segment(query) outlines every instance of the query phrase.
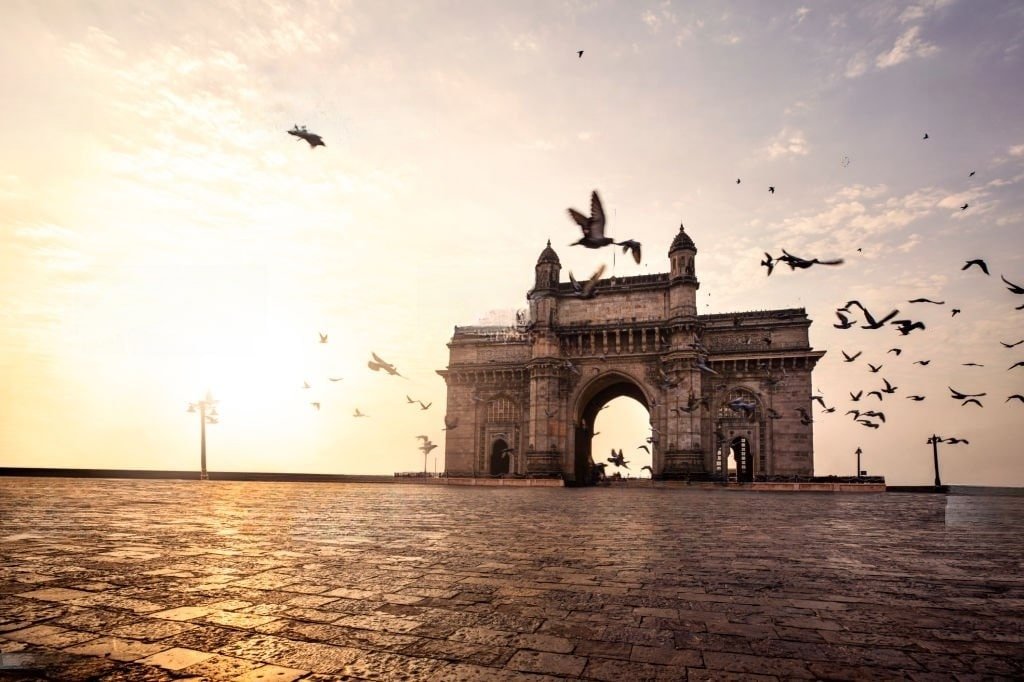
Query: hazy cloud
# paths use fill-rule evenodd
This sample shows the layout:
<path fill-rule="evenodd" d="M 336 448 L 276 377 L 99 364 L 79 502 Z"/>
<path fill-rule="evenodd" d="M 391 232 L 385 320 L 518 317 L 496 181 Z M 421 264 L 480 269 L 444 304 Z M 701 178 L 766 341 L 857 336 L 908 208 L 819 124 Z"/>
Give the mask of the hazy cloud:
<path fill-rule="evenodd" d="M 809 146 L 804 133 L 800 130 L 786 127 L 772 138 L 764 149 L 764 152 L 768 157 L 773 159 L 782 157 L 803 156 L 807 155 L 809 150 Z"/>
<path fill-rule="evenodd" d="M 936 53 L 939 49 L 934 45 L 919 39 L 920 26 L 913 26 L 898 38 L 890 51 L 877 55 L 875 62 L 876 66 L 880 69 L 892 67 L 914 57 L 924 58 Z"/>

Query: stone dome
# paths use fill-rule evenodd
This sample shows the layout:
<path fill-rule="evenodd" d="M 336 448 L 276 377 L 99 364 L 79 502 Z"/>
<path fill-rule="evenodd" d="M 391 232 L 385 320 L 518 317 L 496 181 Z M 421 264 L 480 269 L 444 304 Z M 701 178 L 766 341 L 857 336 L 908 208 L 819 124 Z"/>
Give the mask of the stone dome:
<path fill-rule="evenodd" d="M 538 265 L 548 263 L 560 265 L 560 261 L 556 252 L 552 249 L 550 240 L 548 240 L 547 245 L 540 255 L 537 262 Z"/>
<path fill-rule="evenodd" d="M 687 249 L 696 252 L 696 247 L 692 239 L 685 232 L 684 227 L 681 223 L 679 232 L 672 241 L 669 251 L 670 254 L 678 250 Z"/>

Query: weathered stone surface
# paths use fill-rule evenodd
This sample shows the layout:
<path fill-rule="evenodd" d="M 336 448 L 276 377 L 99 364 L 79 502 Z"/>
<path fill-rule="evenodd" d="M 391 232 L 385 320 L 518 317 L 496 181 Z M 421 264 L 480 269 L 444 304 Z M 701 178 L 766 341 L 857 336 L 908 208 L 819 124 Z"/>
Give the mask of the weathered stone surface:
<path fill-rule="evenodd" d="M 0 537 L 12 537 L 0 555 L 0 581 L 16 572 L 55 578 L 0 596 L 0 654 L 42 659 L 49 679 L 169 680 L 178 678 L 259 680 L 406 679 L 508 680 L 576 677 L 619 680 L 652 679 L 1018 679 L 1024 676 L 1024 581 L 1018 566 L 1024 551 L 1024 498 L 888 495 L 844 497 L 685 489 L 489 490 L 427 486 L 273 484 L 0 479 Z M 25 519 L 57 513 L 67 524 L 38 535 Z M 648 520 L 640 533 L 614 533 L 608 529 L 639 513 Z M 182 574 L 231 577 L 207 594 Z M 376 542 L 324 543 L 323 525 L 347 530 L 330 538 L 374 537 Z M 222 537 L 217 529 L 244 516 L 246 532 Z M 135 557 L 132 571 L 110 571 L 110 557 Z M 437 591 L 434 596 L 387 599 L 408 589 Z M 95 606 L 75 606 L 82 594 L 103 596 Z M 161 604 L 159 612 L 138 613 L 138 600 Z M 202 505 L 211 493 L 226 501 L 214 509 Z M 956 504 L 956 517 L 947 521 L 946 504 Z M 708 530 L 707 519 L 728 519 Z M 194 659 L 175 657 L 184 648 Z"/>

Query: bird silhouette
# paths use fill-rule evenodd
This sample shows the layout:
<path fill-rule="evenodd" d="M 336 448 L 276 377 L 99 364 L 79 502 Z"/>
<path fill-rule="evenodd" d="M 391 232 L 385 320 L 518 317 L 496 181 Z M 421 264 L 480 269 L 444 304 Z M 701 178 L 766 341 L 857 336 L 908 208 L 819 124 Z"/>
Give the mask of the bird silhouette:
<path fill-rule="evenodd" d="M 1010 291 L 1015 294 L 1020 295 L 1024 294 L 1024 287 L 1013 283 L 1007 280 L 1002 274 L 1000 277 L 1004 283 L 1008 285 L 1007 287 L 1008 291 Z"/>
<path fill-rule="evenodd" d="M 1023 403 L 1024 403 L 1024 395 L 1018 394 L 1014 394 L 1010 396 L 1003 402 L 1009 402 L 1009 401 L 1014 399 L 1018 400 Z"/>
<path fill-rule="evenodd" d="M 803 425 L 808 425 L 814 422 L 808 413 L 806 409 L 802 407 L 794 408 L 801 416 L 800 423 Z"/>
<path fill-rule="evenodd" d="M 788 253 L 785 249 L 782 249 L 783 255 L 776 260 L 778 260 L 786 263 L 793 270 L 798 268 L 803 269 L 807 269 L 814 265 L 842 265 L 844 259 L 822 260 L 815 258 L 810 260 L 798 257 Z"/>
<path fill-rule="evenodd" d="M 873 395 L 877 397 L 879 401 L 883 400 L 882 392 L 879 390 L 875 390 L 867 393 L 868 397 Z"/>
<path fill-rule="evenodd" d="M 880 425 L 871 421 L 867 419 L 858 419 L 857 421 L 866 427 L 878 429 Z"/>
<path fill-rule="evenodd" d="M 975 171 L 971 170 L 969 174 L 969 177 L 973 177 L 975 175 Z"/>
<path fill-rule="evenodd" d="M 326 146 L 321 136 L 307 131 L 305 126 L 301 126 L 295 125 L 292 130 L 287 131 L 289 134 L 306 141 L 310 146 L 311 150 L 317 146 Z"/>
<path fill-rule="evenodd" d="M 961 211 L 966 210 L 969 206 L 969 204 L 965 202 L 965 204 L 964 204 L 960 207 Z"/>
<path fill-rule="evenodd" d="M 918 364 L 922 366 L 926 366 L 932 361 L 928 360 L 917 360 L 919 361 L 915 361 L 911 364 Z"/>
<path fill-rule="evenodd" d="M 637 447 L 639 448 L 637 449 L 641 449 L 649 453 L 650 455 L 650 449 L 648 445 L 642 445 Z"/>
<path fill-rule="evenodd" d="M 636 264 L 641 264 L 641 244 L 635 240 L 629 239 L 618 243 L 622 248 L 622 253 L 630 252 Z"/>
<path fill-rule="evenodd" d="M 402 376 L 392 364 L 387 362 L 378 356 L 375 352 L 371 352 L 373 360 L 367 362 L 368 367 L 375 372 L 382 370 L 386 371 L 390 375 Z"/>
<path fill-rule="evenodd" d="M 969 444 L 969 440 L 953 437 L 944 440 L 945 443 L 950 444 L 958 444 L 962 443 L 965 444 Z"/>
<path fill-rule="evenodd" d="M 863 329 L 878 329 L 885 325 L 890 320 L 898 314 L 899 310 L 894 310 L 879 320 L 876 320 L 866 308 L 861 307 L 863 313 L 865 317 L 867 324 L 860 327 Z"/>
<path fill-rule="evenodd" d="M 872 411 L 866 411 L 861 414 L 868 417 L 873 417 L 878 419 L 884 423 L 886 420 L 885 414 L 883 412 L 871 410 Z"/>
<path fill-rule="evenodd" d="M 960 404 L 965 407 L 967 404 L 975 404 L 980 407 L 983 407 L 983 405 L 980 401 L 975 398 L 970 398 L 965 400 Z"/>
<path fill-rule="evenodd" d="M 420 409 L 425 411 L 426 410 L 432 405 L 432 402 L 424 404 L 422 401 L 416 401 L 420 404 Z"/>
<path fill-rule="evenodd" d="M 318 411 L 320 410 L 321 406 L 320 402 L 311 402 L 310 404 Z"/>
<path fill-rule="evenodd" d="M 884 388 L 880 389 L 882 393 L 893 394 L 898 388 L 898 387 L 891 385 L 887 379 L 883 378 L 883 382 L 886 386 Z"/>
<path fill-rule="evenodd" d="M 768 191 L 772 194 L 776 193 L 775 192 L 775 187 L 773 186 L 769 186 Z"/>
<path fill-rule="evenodd" d="M 917 298 L 907 301 L 910 303 L 929 303 L 938 305 L 942 305 L 946 302 L 942 301 L 936 301 L 926 298 Z"/>
<path fill-rule="evenodd" d="M 737 177 L 736 184 L 740 184 L 741 182 L 742 181 L 738 178 Z"/>
<path fill-rule="evenodd" d="M 328 377 L 329 381 L 334 382 L 340 381 L 343 380 L 343 377 Z"/>
<path fill-rule="evenodd" d="M 355 408 L 355 410 L 353 414 L 353 417 L 368 417 L 368 415 L 363 413 L 358 409 L 360 408 Z"/>
<path fill-rule="evenodd" d="M 958 314 L 962 312 L 961 310 L 957 308 L 953 308 L 952 311 L 951 317 L 955 317 Z"/>
<path fill-rule="evenodd" d="M 986 275 L 990 275 L 986 262 L 982 259 L 973 259 L 967 261 L 961 269 L 962 271 L 966 270 L 972 266 L 978 266 Z"/>
<path fill-rule="evenodd" d="M 586 283 L 581 285 L 574 277 L 570 269 L 569 276 L 570 282 L 576 294 L 585 299 L 593 298 L 596 294 L 596 288 L 599 281 L 605 270 L 605 265 L 601 264 Z"/>
<path fill-rule="evenodd" d="M 851 397 L 851 400 L 855 402 L 860 401 L 861 398 L 863 394 L 863 390 L 860 390 L 855 394 L 852 392 L 849 393 Z"/>
<path fill-rule="evenodd" d="M 840 321 L 839 323 L 832 325 L 836 328 L 841 329 L 848 329 L 856 325 L 853 322 L 840 312 L 836 310 L 836 314 Z"/>
<path fill-rule="evenodd" d="M 883 365 L 880 365 L 876 366 L 868 362 L 868 366 L 870 370 L 870 372 L 875 373 L 879 372 Z"/>
<path fill-rule="evenodd" d="M 567 209 L 571 218 L 578 224 L 582 231 L 584 237 L 569 245 L 581 245 L 585 247 L 594 249 L 603 247 L 614 243 L 625 246 L 633 251 L 634 257 L 639 264 L 638 256 L 641 245 L 633 240 L 615 243 L 612 238 L 605 236 L 606 220 L 601 202 L 596 190 L 593 190 L 591 200 L 591 213 L 590 217 L 585 216 L 572 208 Z"/>
<path fill-rule="evenodd" d="M 412 399 L 408 394 L 405 396 L 408 404 L 413 404 L 418 402 L 419 401 Z"/>
<path fill-rule="evenodd" d="M 326 344 L 328 341 L 328 334 L 318 332 L 319 338 L 319 342 L 322 344 Z"/>
<path fill-rule="evenodd" d="M 769 253 L 765 252 L 765 260 L 760 261 L 760 265 L 767 268 L 767 276 L 770 276 L 772 274 L 775 264 L 776 260 Z"/>
<path fill-rule="evenodd" d="M 976 394 L 967 394 L 959 391 L 948 386 L 951 393 L 951 398 L 958 400 L 963 400 L 967 398 L 975 398 L 987 396 L 987 392 Z"/>
<path fill-rule="evenodd" d="M 641 471 L 646 470 L 650 472 L 653 477 L 653 470 L 651 466 L 649 465 L 643 465 L 645 466 L 641 467 Z"/>
<path fill-rule="evenodd" d="M 578 58 L 581 58 L 584 52 L 584 50 L 579 50 L 578 52 L 577 50 Z"/>
<path fill-rule="evenodd" d="M 851 356 L 844 351 L 840 351 L 844 357 L 844 362 L 853 362 L 861 355 L 863 351 L 859 351 L 855 354 Z"/>
<path fill-rule="evenodd" d="M 1019 361 L 1007 368 L 1007 371 L 1011 370 L 1017 367 L 1024 367 L 1024 361 Z"/>
<path fill-rule="evenodd" d="M 1004 342 L 1000 341 L 1000 342 L 1004 347 L 1008 348 L 1012 348 L 1023 343 L 1024 343 L 1024 339 L 1023 339 L 1019 341 L 1011 344 L 1011 343 Z"/>
<path fill-rule="evenodd" d="M 962 363 L 962 366 L 968 366 L 985 367 L 983 366 L 985 365 L 972 362 L 967 362 L 969 363 Z"/>
<path fill-rule="evenodd" d="M 888 350 L 887 353 L 894 353 L 898 356 L 902 353 L 902 349 L 894 347 Z"/>
<path fill-rule="evenodd" d="M 926 326 L 922 321 L 900 320 L 893 320 L 892 325 L 896 326 L 899 332 L 903 335 L 909 335 L 913 330 L 917 329 L 926 330 Z"/>
<path fill-rule="evenodd" d="M 910 395 L 906 398 L 915 401 L 921 401 L 925 400 L 925 396 L 917 395 Z"/>
<path fill-rule="evenodd" d="M 929 139 L 929 134 L 927 133 L 925 133 L 922 139 L 925 140 Z"/>
<path fill-rule="evenodd" d="M 303 384 L 303 389 L 310 389 L 311 387 L 311 385 L 306 381 L 304 381 Z"/>

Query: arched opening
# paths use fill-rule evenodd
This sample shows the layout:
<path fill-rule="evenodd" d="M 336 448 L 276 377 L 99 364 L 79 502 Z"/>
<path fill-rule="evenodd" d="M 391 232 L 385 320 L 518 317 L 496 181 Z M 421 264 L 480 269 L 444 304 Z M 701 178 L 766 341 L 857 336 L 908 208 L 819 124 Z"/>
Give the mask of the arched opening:
<path fill-rule="evenodd" d="M 620 396 L 609 401 L 597 412 L 591 444 L 595 464 L 605 464 L 604 471 L 607 477 L 636 478 L 651 478 L 653 459 L 652 431 L 649 424 L 650 416 L 642 403 L 628 396 Z M 624 463 L 620 465 L 608 460 L 613 459 L 612 452 L 621 452 Z"/>
<path fill-rule="evenodd" d="M 753 482 L 753 469 L 752 454 L 750 450 L 750 444 L 747 438 L 743 437 L 737 437 L 732 440 L 730 447 L 732 456 L 735 460 L 736 477 L 738 482 Z"/>
<path fill-rule="evenodd" d="M 595 450 L 594 433 L 603 433 L 596 427 L 599 412 L 615 398 L 628 397 L 639 403 L 648 414 L 644 420 L 645 424 L 649 422 L 649 405 L 646 393 L 630 378 L 614 371 L 595 378 L 583 391 L 577 404 L 574 437 L 574 453 L 571 472 L 567 472 L 566 480 L 569 485 L 592 485 L 598 481 L 602 467 L 597 465 L 605 464 L 604 470 L 610 474 L 615 471 L 628 471 L 623 468 L 617 468 L 607 461 L 608 455 L 604 453 L 612 441 L 605 438 L 600 441 L 603 449 Z M 604 436 L 619 434 L 615 447 L 623 450 L 624 459 L 629 462 L 629 471 L 633 470 L 634 462 L 633 453 L 640 451 L 635 448 L 641 443 L 630 445 L 622 438 L 628 436 L 628 432 L 623 433 L 622 427 L 608 420 L 609 432 Z M 644 443 L 653 452 L 655 448 L 653 444 Z M 636 473 L 640 473 L 638 465 Z"/>
<path fill-rule="evenodd" d="M 490 459 L 490 474 L 496 476 L 510 473 L 511 456 L 507 442 L 501 438 L 497 438 L 492 445 Z"/>

